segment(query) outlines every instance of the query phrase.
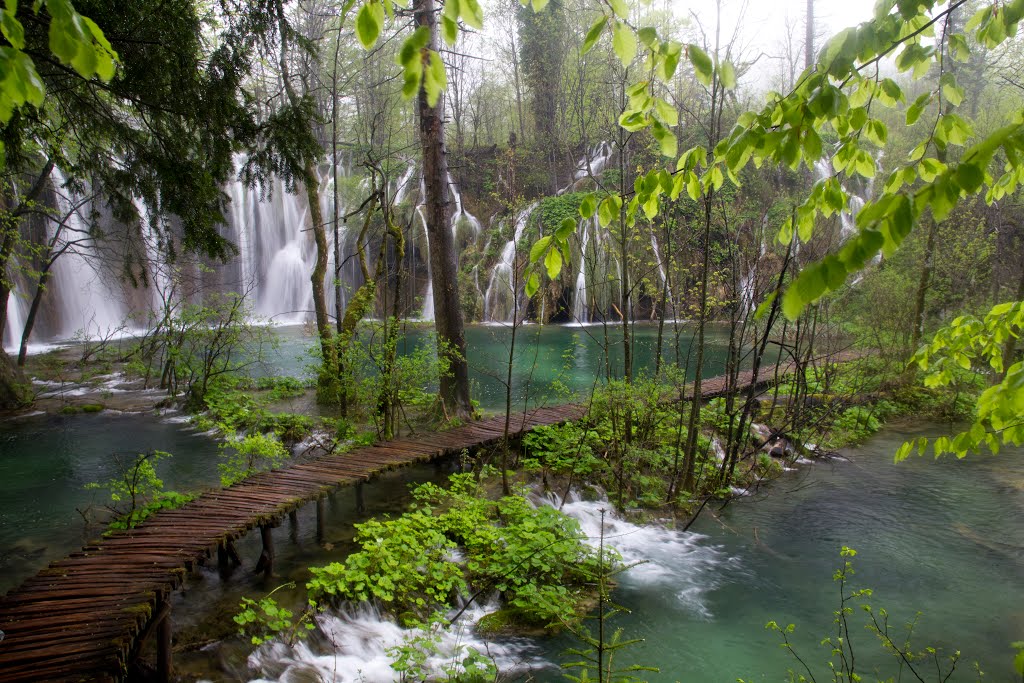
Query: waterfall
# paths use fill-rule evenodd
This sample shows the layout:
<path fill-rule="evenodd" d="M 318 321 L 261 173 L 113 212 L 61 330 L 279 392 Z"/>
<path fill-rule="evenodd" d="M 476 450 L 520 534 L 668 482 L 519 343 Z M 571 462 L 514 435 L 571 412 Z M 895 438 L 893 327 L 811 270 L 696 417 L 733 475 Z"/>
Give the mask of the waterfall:
<path fill-rule="evenodd" d="M 66 180 L 61 171 L 55 166 L 51 175 L 56 192 L 57 209 L 61 218 L 67 216 L 65 228 L 53 249 L 58 250 L 70 242 L 76 243 L 55 260 L 44 298 L 54 310 L 58 323 L 53 336 L 67 338 L 77 334 L 83 334 L 88 337 L 113 331 L 127 322 L 130 312 L 124 293 L 115 281 L 112 274 L 103 272 L 104 262 L 100 255 L 99 246 L 81 212 L 82 207 L 75 206 L 79 199 L 66 193 L 64 187 Z M 47 241 L 52 240 L 58 225 L 53 219 L 47 221 Z M 116 270 L 116 264 L 110 264 L 109 270 Z M 17 333 L 20 341 L 21 329 Z"/>
<path fill-rule="evenodd" d="M 572 181 L 556 193 L 561 195 L 571 191 L 575 191 L 579 182 L 587 178 L 600 176 L 611 160 L 614 153 L 613 144 L 603 141 L 596 144 L 578 161 L 574 170 Z"/>
<path fill-rule="evenodd" d="M 589 322 L 587 302 L 587 287 L 585 270 L 590 233 L 587 221 L 581 220 L 577 228 L 581 246 L 580 253 L 579 266 L 575 283 L 573 302 L 573 323 L 584 324 Z M 597 222 L 596 214 L 590 222 Z M 600 225 L 595 225 L 593 229 L 598 230 Z"/>
<path fill-rule="evenodd" d="M 121 226 L 133 245 L 120 245 L 112 238 L 90 237 L 85 219 L 92 206 L 69 218 L 66 231 L 78 245 L 61 256 L 54 267 L 33 337 L 47 341 L 66 339 L 80 330 L 93 335 L 119 326 L 133 314 L 141 325 L 162 303 L 163 296 L 174 286 L 175 271 L 164 261 L 168 240 L 174 239 L 173 220 L 155 215 L 154 209 L 137 197 L 133 202 L 140 220 L 139 226 Z M 263 187 L 252 187 L 238 178 L 224 185 L 225 202 L 222 235 L 238 247 L 239 255 L 228 264 L 214 264 L 210 273 L 199 277 L 204 287 L 247 294 L 256 317 L 276 323 L 293 324 L 311 320 L 313 306 L 310 276 L 317 258 L 306 192 L 289 193 L 282 179 L 270 176 Z M 369 191 L 369 178 L 353 174 L 350 157 L 340 154 L 337 159 L 326 158 L 318 167 L 318 204 L 328 228 L 328 279 L 341 278 L 343 305 L 348 292 L 362 284 L 362 271 L 353 257 L 355 232 L 339 226 L 340 251 L 345 259 L 339 272 L 334 259 L 334 167 L 338 174 L 339 215 L 361 204 Z M 3 342 L 7 348 L 15 348 L 20 340 L 34 284 L 25 277 L 17 277 L 16 290 L 10 298 Z M 136 292 L 120 280 L 120 257 L 101 258 L 109 251 L 121 246 L 143 255 L 151 292 Z M 415 163 L 407 163 L 398 178 L 391 180 L 395 203 L 406 206 L 421 184 Z M 480 222 L 464 208 L 459 190 L 452 185 L 455 210 L 451 228 L 474 240 L 480 231 Z M 77 199 L 62 196 L 65 178 L 55 169 L 52 182 L 57 189 L 56 209 L 65 214 Z M 433 319 L 432 293 L 428 284 L 423 316 Z M 202 290 L 175 292 L 175 297 L 202 299 Z M 335 287 L 327 286 L 327 306 L 333 311 Z M 236 168 L 242 168 L 249 159 L 241 153 L 235 157 Z M 424 243 L 423 253 L 429 254 L 429 246 Z M 375 248 L 368 251 L 376 258 Z"/>
<path fill-rule="evenodd" d="M 674 310 L 674 299 L 671 290 L 668 286 L 666 264 L 662 259 L 656 235 L 652 230 L 650 237 L 651 241 L 652 251 L 656 261 L 661 283 L 665 288 L 667 303 L 671 303 Z M 657 296 L 660 298 L 660 292 Z"/>
<path fill-rule="evenodd" d="M 464 209 L 461 194 L 449 173 L 447 180 L 450 197 L 455 207 L 450 220 L 450 227 L 454 238 L 456 249 L 461 242 L 474 241 L 479 238 L 482 228 L 480 221 L 472 214 Z M 425 184 L 421 175 L 420 182 L 420 194 L 419 201 L 414 210 L 422 225 L 426 254 L 427 274 L 428 282 L 422 309 L 419 320 L 426 322 L 432 322 L 435 318 L 435 310 L 433 298 L 433 289 L 432 274 L 429 255 L 430 251 L 429 237 L 425 212 Z M 468 234 L 459 234 L 467 232 L 467 229 L 459 230 L 464 226 L 468 226 Z M 406 186 L 410 183 L 412 179 L 405 181 Z"/>
<path fill-rule="evenodd" d="M 533 212 L 540 203 L 535 201 L 517 214 L 514 221 L 513 237 L 503 246 L 499 261 L 493 269 L 484 300 L 484 322 L 511 324 L 515 322 L 515 315 L 519 298 L 519 288 L 515 287 L 516 246 L 521 239 Z"/>

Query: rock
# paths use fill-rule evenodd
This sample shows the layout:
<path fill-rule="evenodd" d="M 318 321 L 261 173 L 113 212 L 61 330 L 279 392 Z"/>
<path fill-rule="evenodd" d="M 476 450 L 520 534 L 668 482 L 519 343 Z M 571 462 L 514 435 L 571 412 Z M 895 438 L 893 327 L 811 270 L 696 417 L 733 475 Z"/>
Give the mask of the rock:
<path fill-rule="evenodd" d="M 767 443 L 772 438 L 773 434 L 772 430 L 767 426 L 762 424 L 752 423 L 750 426 L 750 435 L 756 445 L 761 446 Z"/>

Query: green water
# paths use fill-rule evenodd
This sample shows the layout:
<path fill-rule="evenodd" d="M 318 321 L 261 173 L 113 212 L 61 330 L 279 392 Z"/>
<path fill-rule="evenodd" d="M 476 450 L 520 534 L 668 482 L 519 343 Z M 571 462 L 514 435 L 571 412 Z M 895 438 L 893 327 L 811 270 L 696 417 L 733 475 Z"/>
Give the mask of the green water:
<path fill-rule="evenodd" d="M 758 493 L 700 518 L 691 535 L 623 524 L 619 529 L 632 556 L 655 560 L 623 577 L 615 599 L 633 611 L 616 619 L 626 636 L 646 639 L 629 653 L 634 661 L 661 667 L 651 681 L 780 681 L 791 662 L 763 626 L 769 620 L 799 624 L 795 639 L 805 659 L 821 664 L 828 656 L 816 643 L 828 633 L 837 594 L 831 579 L 842 544 L 857 548 L 855 585 L 875 588 L 874 605 L 886 607 L 897 630 L 919 610 L 923 613 L 914 642 L 963 652 L 963 662 L 951 681 L 970 681 L 971 661 L 980 661 L 990 681 L 1011 681 L 1009 642 L 1024 638 L 1024 449 L 1008 450 L 999 456 L 892 464 L 891 455 L 905 438 L 943 433 L 939 425 L 888 429 L 841 460 L 817 463 L 787 474 Z M 184 490 L 216 482 L 216 442 L 155 416 L 83 415 L 22 417 L 0 423 L 0 591 L 7 590 L 86 540 L 78 510 L 99 500 L 83 484 L 114 476 L 111 452 L 131 453 L 156 448 L 177 454 L 159 469 L 168 487 Z M 515 374 L 516 401 L 556 398 L 551 388 L 557 378 L 583 395 L 604 370 L 600 328 L 528 327 L 521 331 Z M 350 490 L 331 500 L 327 548 L 314 542 L 312 507 L 301 510 L 296 529 L 286 522 L 276 533 L 280 577 L 303 580 L 307 566 L 342 557 L 351 535 L 354 503 Z M 195 574 L 175 600 L 176 624 L 199 639 L 210 619 L 223 619 L 242 593 L 255 594 L 271 588 L 244 568 L 225 578 L 208 569 Z M 476 394 L 487 407 L 502 406 L 504 390 L 495 376 L 506 363 L 508 330 L 475 326 L 467 333 Z M 407 482 L 442 476 L 432 468 L 406 469 L 367 488 L 371 514 L 401 509 Z M 294 328 L 283 328 L 276 372 L 299 373 L 310 339 Z M 858 657 L 865 673 L 887 662 L 864 629 L 857 625 Z M 195 664 L 199 670 L 244 675 L 245 645 L 232 643 L 234 664 L 225 669 L 221 660 Z M 656 329 L 638 325 L 637 369 L 650 366 Z M 530 654 L 557 663 L 569 641 L 559 638 L 534 642 Z M 718 373 L 724 356 L 724 334 L 716 329 L 706 372 Z M 257 538 L 246 538 L 238 547 L 248 562 L 258 555 Z M 536 680 L 562 680 L 556 668 L 535 669 Z M 419 331 L 410 335 L 410 345 L 427 338 Z"/>
<path fill-rule="evenodd" d="M 633 612 L 614 620 L 626 636 L 646 639 L 623 659 L 662 668 L 660 674 L 649 674 L 650 681 L 782 681 L 787 668 L 799 665 L 779 647 L 779 636 L 763 629 L 769 620 L 798 626 L 794 639 L 804 660 L 813 663 L 818 681 L 831 680 L 823 667 L 829 653 L 817 643 L 832 632 L 832 611 L 838 607 L 838 587 L 832 580 L 843 544 L 857 549 L 852 586 L 874 588 L 871 605 L 887 608 L 896 640 L 902 640 L 903 625 L 921 611 L 913 642 L 920 647 L 933 646 L 948 654 L 959 649 L 963 657 L 950 681 L 974 681 L 973 662 L 979 661 L 988 681 L 1013 681 L 1011 641 L 1024 640 L 1024 449 L 1011 449 L 996 457 L 975 456 L 962 461 L 918 459 L 895 465 L 891 456 L 903 440 L 949 431 L 935 426 L 889 427 L 861 447 L 843 452 L 849 459 L 818 463 L 787 474 L 757 494 L 701 517 L 692 529 L 701 536 L 680 547 L 665 540 L 640 543 L 657 564 L 679 574 L 668 581 L 644 573 L 624 577 L 615 598 Z M 859 671 L 866 676 L 880 666 L 885 678 L 898 672 L 865 627 L 860 609 L 850 617 Z M 545 655 L 557 662 L 568 641 L 558 640 L 544 644 Z M 552 671 L 540 680 L 559 680 Z M 905 671 L 903 680 L 916 680 Z"/>
<path fill-rule="evenodd" d="M 97 533 L 96 529 L 86 530 L 83 517 L 76 511 L 104 503 L 101 492 L 84 490 L 87 483 L 107 480 L 118 474 L 113 452 L 127 455 L 158 449 L 179 455 L 158 467 L 167 489 L 185 491 L 217 482 L 216 460 L 217 446 L 210 438 L 182 429 L 181 425 L 150 417 L 101 413 L 60 416 L 34 416 L 0 421 L 0 593 L 6 592 L 54 560 L 77 548 Z"/>
<path fill-rule="evenodd" d="M 117 474 L 113 453 L 133 454 L 159 448 L 175 456 L 157 466 L 168 490 L 188 491 L 217 484 L 217 444 L 211 437 L 195 433 L 176 421 L 147 415 L 118 415 L 108 413 L 25 417 L 0 421 L 0 593 L 10 590 L 51 562 L 77 549 L 99 531 L 86 528 L 78 511 L 103 502 L 101 492 L 84 490 L 86 483 L 106 480 Z M 605 358 L 602 326 L 569 327 L 526 325 L 519 329 L 514 359 L 513 398 L 517 406 L 562 402 L 575 395 L 588 396 L 598 376 L 605 377 Z M 474 396 L 485 410 L 499 410 L 505 405 L 504 380 L 511 329 L 499 326 L 472 326 L 466 330 Z M 278 342 L 264 371 L 270 374 L 302 375 L 308 372 L 312 338 L 295 326 L 274 329 Z M 637 372 L 653 368 L 657 329 L 654 325 L 635 325 Z M 721 373 L 726 351 L 726 332 L 712 327 L 708 334 L 706 374 Z M 621 375 L 621 330 L 609 326 L 608 356 L 615 372 Z M 406 351 L 432 341 L 425 327 L 409 325 L 402 349 Z M 693 330 L 691 325 L 680 338 L 680 353 L 684 356 Z M 665 354 L 672 354 L 670 325 L 666 325 Z M 567 391 L 555 391 L 556 382 L 565 386 Z"/>
<path fill-rule="evenodd" d="M 517 330 L 513 360 L 513 403 L 518 407 L 564 402 L 575 396 L 587 396 L 605 376 L 622 377 L 622 329 L 616 325 L 591 325 L 576 327 L 552 325 L 523 325 Z M 505 405 L 505 383 L 511 342 L 511 328 L 499 325 L 473 325 L 466 328 L 467 352 L 473 396 L 484 410 L 502 410 Z M 314 341 L 299 327 L 282 327 L 277 330 L 279 345 L 270 358 L 267 371 L 273 374 L 304 375 L 309 373 L 310 349 Z M 654 372 L 658 329 L 656 324 L 638 323 L 633 326 L 633 361 L 635 374 Z M 727 356 L 728 329 L 722 325 L 708 325 L 706 332 L 704 377 L 722 373 Z M 678 357 L 680 366 L 685 367 L 695 328 L 692 324 L 678 324 L 678 356 L 674 347 L 677 327 L 666 322 L 662 346 L 665 363 L 674 362 Z M 406 352 L 432 342 L 428 327 L 409 325 L 399 351 Z M 695 375 L 695 359 L 689 363 L 689 378 Z"/>

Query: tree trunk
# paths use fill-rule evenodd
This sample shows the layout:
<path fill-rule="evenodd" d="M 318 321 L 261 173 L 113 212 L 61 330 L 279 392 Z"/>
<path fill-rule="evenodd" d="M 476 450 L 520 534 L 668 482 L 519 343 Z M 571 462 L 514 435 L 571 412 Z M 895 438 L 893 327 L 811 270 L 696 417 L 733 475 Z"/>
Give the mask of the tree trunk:
<path fill-rule="evenodd" d="M 814 35 L 815 31 L 814 16 L 814 0 L 807 0 L 806 5 L 805 62 L 805 68 L 809 68 L 815 63 L 814 46 Z"/>
<path fill-rule="evenodd" d="M 425 208 L 427 232 L 430 243 L 430 259 L 435 317 L 435 325 L 438 337 L 439 352 L 447 361 L 449 370 L 440 377 L 440 397 L 448 417 L 467 418 L 473 413 L 470 402 L 468 371 L 463 315 L 459 302 L 457 275 L 457 256 L 454 237 L 450 228 L 451 210 L 447 180 L 448 172 L 444 143 L 443 98 L 439 98 L 436 107 L 429 106 L 425 88 L 421 86 L 418 97 L 420 137 L 423 153 L 423 174 L 425 189 Z M 430 49 L 437 50 L 437 36 L 434 0 L 416 0 L 415 25 L 428 27 L 430 34 Z"/>

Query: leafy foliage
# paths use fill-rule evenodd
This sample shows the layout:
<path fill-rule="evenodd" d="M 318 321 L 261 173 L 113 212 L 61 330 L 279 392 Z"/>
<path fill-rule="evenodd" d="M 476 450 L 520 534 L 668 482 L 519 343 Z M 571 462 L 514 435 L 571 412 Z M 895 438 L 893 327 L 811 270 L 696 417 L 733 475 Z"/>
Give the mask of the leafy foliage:
<path fill-rule="evenodd" d="M 820 645 L 829 649 L 829 659 L 823 668 L 828 672 L 821 675 L 835 681 L 862 681 L 862 675 L 858 671 L 856 654 L 858 646 L 851 630 L 851 618 L 857 607 L 865 616 L 865 629 L 876 637 L 881 647 L 895 659 L 898 673 L 884 680 L 898 680 L 905 671 L 919 681 L 933 680 L 937 683 L 948 680 L 955 670 L 960 659 L 960 651 L 943 656 L 937 648 L 928 646 L 918 650 L 912 649 L 911 640 L 920 614 L 907 624 L 903 633 L 895 634 L 890 624 L 888 612 L 883 608 L 876 609 L 868 602 L 873 595 L 871 588 L 850 589 L 848 584 L 855 571 L 850 559 L 856 555 L 856 551 L 844 546 L 840 553 L 844 561 L 843 566 L 835 571 L 833 578 L 839 588 L 840 604 L 833 614 L 833 633 L 820 641 Z M 798 670 L 789 669 L 787 680 L 793 683 L 804 683 L 816 681 L 813 667 L 798 652 L 790 637 L 796 631 L 793 623 L 783 627 L 773 620 L 765 624 L 767 629 L 778 633 L 782 639 L 781 647 L 787 650 L 800 665 Z M 884 675 L 875 671 L 872 675 Z"/>
<path fill-rule="evenodd" d="M 925 373 L 924 384 L 930 387 L 945 386 L 953 382 L 957 373 L 964 370 L 995 372 L 1001 375 L 1000 380 L 983 391 L 978 399 L 973 421 L 969 429 L 951 437 L 941 437 L 931 442 L 935 457 L 951 453 L 960 458 L 984 448 L 996 454 L 1004 444 L 1020 445 L 1024 440 L 1024 361 L 1007 364 L 1007 348 L 1011 349 L 1024 330 L 1024 302 L 1010 302 L 994 306 L 984 317 L 962 316 L 937 332 L 930 343 L 923 346 L 911 360 Z M 904 460 L 915 449 L 922 455 L 928 447 L 928 439 L 921 439 L 917 443 L 905 442 L 896 454 L 896 461 Z"/>
<path fill-rule="evenodd" d="M 231 438 L 221 445 L 221 461 L 218 465 L 221 485 L 227 487 L 244 479 L 254 473 L 278 467 L 284 464 L 290 454 L 278 437 L 273 434 L 254 433 L 239 437 Z"/>
<path fill-rule="evenodd" d="M 77 12 L 69 0 L 36 0 L 31 7 L 33 24 L 42 18 L 38 16 L 44 8 L 49 19 L 48 35 L 50 52 L 63 64 L 71 67 L 77 74 L 86 79 L 97 78 L 105 82 L 113 78 L 118 61 L 118 55 L 95 22 Z M 8 123 L 15 111 L 26 104 L 41 108 L 46 94 L 46 86 L 26 48 L 25 28 L 18 16 L 18 0 L 8 0 L 0 13 L 0 31 L 10 44 L 0 48 L 0 125 Z M 0 162 L 3 158 L 3 143 L 0 141 Z"/>
<path fill-rule="evenodd" d="M 156 450 L 135 455 L 130 461 L 115 453 L 113 457 L 117 475 L 105 482 L 90 482 L 84 487 L 88 490 L 103 490 L 109 493 L 109 503 L 107 507 L 114 516 L 107 526 L 111 530 L 135 528 L 152 514 L 162 509 L 176 508 L 190 501 L 195 496 L 164 490 L 163 480 L 157 475 L 156 464 L 162 460 L 172 457 L 170 453 Z"/>
<path fill-rule="evenodd" d="M 273 639 L 278 639 L 288 644 L 292 644 L 296 641 L 305 637 L 307 633 L 315 628 L 311 610 L 304 610 L 297 618 L 292 611 L 279 605 L 273 596 L 277 591 L 295 587 L 294 583 L 290 582 L 277 587 L 267 595 L 257 601 L 244 596 L 239 605 L 239 612 L 232 617 L 234 622 L 239 625 L 239 634 L 249 636 L 250 642 L 257 646 Z"/>
<path fill-rule="evenodd" d="M 533 507 L 520 495 L 507 496 L 495 501 L 485 498 L 471 475 L 453 475 L 449 490 L 427 483 L 414 488 L 415 506 L 397 519 L 373 520 L 357 526 L 357 541 L 362 548 L 342 562 L 311 569 L 314 578 L 307 585 L 313 599 L 335 598 L 361 601 L 375 598 L 405 620 L 422 620 L 471 590 L 479 592 L 497 590 L 517 621 L 544 626 L 573 617 L 584 593 L 583 587 L 595 566 L 594 552 L 585 545 L 577 523 L 548 506 Z"/>

